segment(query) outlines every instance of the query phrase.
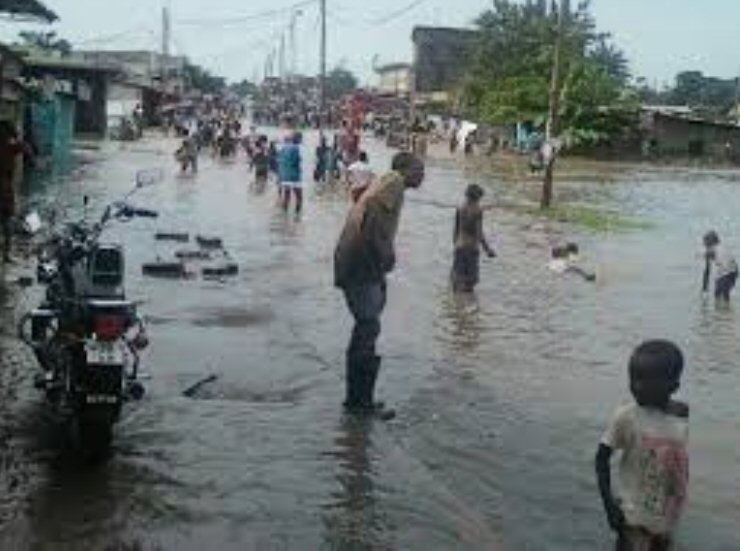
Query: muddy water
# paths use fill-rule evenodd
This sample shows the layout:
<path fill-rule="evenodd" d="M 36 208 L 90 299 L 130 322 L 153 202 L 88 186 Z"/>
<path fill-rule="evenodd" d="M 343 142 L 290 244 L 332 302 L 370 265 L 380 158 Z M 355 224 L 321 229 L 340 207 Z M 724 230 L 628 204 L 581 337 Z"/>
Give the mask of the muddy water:
<path fill-rule="evenodd" d="M 161 210 L 159 220 L 134 222 L 107 234 L 128 244 L 129 293 L 150 317 L 153 344 L 145 360 L 152 377 L 145 401 L 128 410 L 118 430 L 114 459 L 92 472 L 76 467 L 63 451 L 31 390 L 29 356 L 12 341 L 5 311 L 2 340 L 0 450 L 3 454 L 0 505 L 0 547 L 26 549 L 318 549 L 609 549 L 610 543 L 593 482 L 592 453 L 613 409 L 627 395 L 625 362 L 633 346 L 646 336 L 674 338 L 687 351 L 688 365 L 681 395 L 692 404 L 692 477 L 690 503 L 680 537 L 680 549 L 725 550 L 740 548 L 736 525 L 740 501 L 739 406 L 734 392 L 740 383 L 737 312 L 733 309 L 718 311 L 699 297 L 698 237 L 713 226 L 740 252 L 739 198 L 736 174 L 580 165 L 566 166 L 559 197 L 610 207 L 654 223 L 650 230 L 603 235 L 494 208 L 486 223 L 501 257 L 482 265 L 482 282 L 475 297 L 452 297 L 448 290 L 452 210 L 469 181 L 480 181 L 496 203 L 518 202 L 536 196 L 536 183 L 502 165 L 485 172 L 442 158 L 430 162 L 426 187 L 408 197 L 398 244 L 399 270 L 392 278 L 381 346 L 385 361 L 379 391 L 400 410 L 398 420 L 388 424 L 364 423 L 341 416 L 343 349 L 350 326 L 341 297 L 332 287 L 331 252 L 348 204 L 337 192 L 309 188 L 305 213 L 299 221 L 276 208 L 274 188 L 261 195 L 251 190 L 245 164 L 204 161 L 198 177 L 177 177 L 171 164 L 175 142 L 152 138 L 129 148 L 113 146 L 70 181 L 55 184 L 63 203 L 87 193 L 95 205 L 126 190 L 135 168 L 165 167 L 166 181 L 139 194 L 139 204 Z M 180 281 L 144 279 L 140 263 L 170 256 L 181 246 L 153 241 L 157 230 L 221 235 L 241 270 L 237 277 L 215 282 L 196 277 Z M 600 276 L 595 286 L 546 272 L 548 247 L 564 239 L 577 240 Z M 372 164 L 386 166 L 390 152 L 376 143 L 369 146 Z M 181 392 L 211 374 L 217 378 L 188 399 Z M 20 310 L 34 295 L 29 291 L 4 306 Z"/>

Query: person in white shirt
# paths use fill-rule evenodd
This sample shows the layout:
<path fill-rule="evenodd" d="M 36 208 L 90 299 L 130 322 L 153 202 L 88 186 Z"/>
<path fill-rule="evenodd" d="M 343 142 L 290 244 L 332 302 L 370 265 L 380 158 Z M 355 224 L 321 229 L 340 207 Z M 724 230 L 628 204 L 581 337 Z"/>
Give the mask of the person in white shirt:
<path fill-rule="evenodd" d="M 652 340 L 639 345 L 630 358 L 629 367 L 630 389 L 635 402 L 619 408 L 601 441 L 596 456 L 596 472 L 600 492 L 609 525 L 617 535 L 616 551 L 669 551 L 672 547 L 672 538 L 686 503 L 689 474 L 688 443 L 688 428 L 689 408 L 687 404 L 672 400 L 672 396 L 679 388 L 685 359 L 679 348 L 670 341 Z M 615 451 L 621 452 L 617 495 L 612 491 L 611 476 L 611 458 Z"/>
<path fill-rule="evenodd" d="M 579 256 L 579 246 L 574 243 L 570 243 L 563 247 L 560 246 L 552 248 L 551 259 L 547 267 L 552 271 L 558 273 L 573 273 L 580 276 L 586 281 L 593 282 L 596 280 L 596 274 L 585 270 L 578 264 Z"/>
<path fill-rule="evenodd" d="M 718 301 L 729 302 L 731 293 L 736 284 L 738 276 L 738 265 L 734 257 L 726 251 L 720 243 L 720 239 L 716 231 L 711 231 L 706 233 L 703 239 L 705 250 L 705 267 L 703 281 L 703 292 L 708 292 L 710 276 L 714 267 L 715 289 L 715 297 Z"/>
<path fill-rule="evenodd" d="M 348 169 L 348 179 L 350 194 L 353 202 L 357 202 L 367 188 L 368 188 L 375 178 L 375 174 L 369 164 L 367 153 L 364 151 L 360 151 L 358 160 L 351 164 Z"/>

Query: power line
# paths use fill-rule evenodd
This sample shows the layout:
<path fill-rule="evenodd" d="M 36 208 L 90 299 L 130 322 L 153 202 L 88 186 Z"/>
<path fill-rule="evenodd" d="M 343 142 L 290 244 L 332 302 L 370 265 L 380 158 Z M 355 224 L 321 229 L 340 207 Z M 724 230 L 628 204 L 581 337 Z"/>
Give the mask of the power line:
<path fill-rule="evenodd" d="M 83 46 L 91 44 L 106 44 L 112 42 L 114 42 L 119 39 L 131 36 L 140 35 L 150 35 L 155 33 L 151 28 L 145 28 L 141 26 L 127 30 L 90 39 L 75 41 L 71 42 L 74 46 Z"/>
<path fill-rule="evenodd" d="M 415 0 L 404 7 L 397 10 L 380 18 L 370 21 L 374 25 L 382 25 L 389 22 L 394 19 L 409 12 L 417 7 L 428 0 Z"/>
<path fill-rule="evenodd" d="M 188 19 L 178 20 L 178 24 L 198 26 L 228 26 L 254 20 L 266 18 L 291 12 L 300 8 L 316 4 L 316 0 L 304 0 L 282 8 L 273 9 L 246 15 L 234 16 L 210 19 Z"/>

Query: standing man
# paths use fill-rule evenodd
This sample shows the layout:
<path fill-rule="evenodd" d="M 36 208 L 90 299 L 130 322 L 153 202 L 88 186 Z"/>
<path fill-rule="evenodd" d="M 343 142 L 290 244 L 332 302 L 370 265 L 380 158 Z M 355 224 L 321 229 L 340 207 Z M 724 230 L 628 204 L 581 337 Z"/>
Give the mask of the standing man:
<path fill-rule="evenodd" d="M 11 256 L 13 229 L 13 220 L 16 208 L 15 172 L 17 156 L 24 152 L 24 146 L 18 139 L 15 127 L 9 121 L 0 121 L 0 224 L 3 236 L 2 257 L 3 262 L 11 263 Z"/>
<path fill-rule="evenodd" d="M 349 412 L 363 414 L 377 414 L 384 419 L 390 419 L 396 414 L 391 410 L 384 410 L 382 404 L 376 404 L 373 399 L 374 389 L 382 358 L 376 355 L 376 341 L 380 333 L 380 317 L 386 302 L 386 274 L 392 271 L 395 265 L 394 243 L 406 189 L 420 187 L 424 178 L 424 164 L 419 158 L 408 152 L 400 152 L 393 159 L 391 172 L 374 182 L 351 209 L 335 251 L 335 285 L 342 290 L 355 323 L 346 356 L 346 397 L 344 406 Z"/>

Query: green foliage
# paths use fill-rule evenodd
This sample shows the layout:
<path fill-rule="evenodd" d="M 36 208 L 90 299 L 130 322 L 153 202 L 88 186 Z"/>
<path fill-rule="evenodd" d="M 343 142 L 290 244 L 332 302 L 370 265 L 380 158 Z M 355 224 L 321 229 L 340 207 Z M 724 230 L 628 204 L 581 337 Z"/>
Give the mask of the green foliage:
<path fill-rule="evenodd" d="M 538 123 L 546 121 L 549 102 L 549 93 L 557 24 L 557 11 L 553 5 L 549 10 L 545 1 L 531 0 L 521 3 L 510 0 L 494 0 L 493 7 L 480 15 L 476 22 L 480 33 L 468 74 L 463 86 L 462 107 L 484 122 L 507 124 L 526 121 Z M 595 20 L 591 14 L 589 2 L 584 1 L 566 15 L 562 52 L 562 66 L 564 77 L 560 116 L 564 136 L 574 145 L 594 145 L 608 140 L 611 135 L 622 131 L 623 114 L 637 107 L 637 96 L 628 93 L 627 84 L 629 73 L 625 55 L 609 42 L 608 35 L 597 32 Z"/>
<path fill-rule="evenodd" d="M 736 79 L 722 79 L 714 77 L 706 76 L 700 71 L 693 70 L 680 72 L 676 77 L 674 87 L 660 91 L 649 86 L 644 78 L 637 79 L 635 89 L 641 100 L 648 104 L 659 104 L 689 106 L 698 114 L 711 119 L 722 120 L 729 120 L 735 118 L 734 109 L 740 84 Z"/>
<path fill-rule="evenodd" d="M 59 38 L 56 32 L 53 31 L 49 32 L 23 31 L 18 34 L 24 46 L 39 50 L 45 53 L 59 52 L 63 57 L 69 55 L 72 51 L 72 46 L 70 42 L 65 39 Z"/>
<path fill-rule="evenodd" d="M 255 95 L 257 92 L 257 86 L 249 80 L 245 79 L 237 83 L 234 83 L 229 86 L 230 91 L 235 94 L 239 97 L 245 97 L 249 95 Z"/>
<path fill-rule="evenodd" d="M 339 99 L 346 94 L 356 89 L 358 84 L 358 81 L 354 74 L 347 70 L 341 67 L 336 67 L 326 76 L 326 94 L 328 99 L 333 100 Z"/>
<path fill-rule="evenodd" d="M 215 76 L 209 71 L 186 60 L 183 71 L 183 75 L 188 88 L 199 90 L 204 93 L 211 94 L 217 94 L 222 92 L 226 86 L 226 82 L 224 78 Z"/>
<path fill-rule="evenodd" d="M 650 223 L 643 220 L 627 217 L 613 211 L 580 204 L 563 204 L 544 210 L 534 206 L 521 207 L 517 210 L 525 214 L 548 219 L 585 228 L 595 232 L 622 232 L 634 230 L 646 230 L 652 227 Z"/>

